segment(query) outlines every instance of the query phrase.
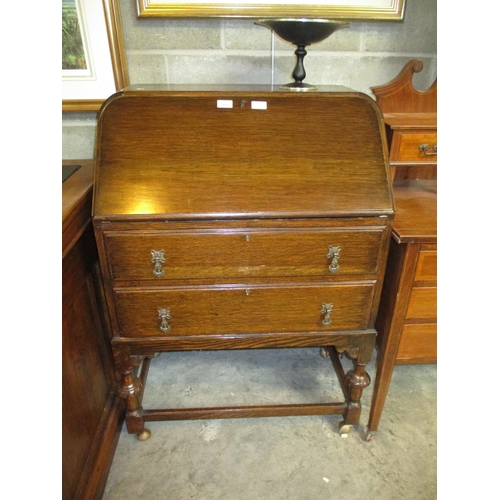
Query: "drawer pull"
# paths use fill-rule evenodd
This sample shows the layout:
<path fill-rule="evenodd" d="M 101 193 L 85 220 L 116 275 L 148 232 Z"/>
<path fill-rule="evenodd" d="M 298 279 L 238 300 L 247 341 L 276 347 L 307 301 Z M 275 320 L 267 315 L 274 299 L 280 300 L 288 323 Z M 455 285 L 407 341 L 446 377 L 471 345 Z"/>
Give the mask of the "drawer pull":
<path fill-rule="evenodd" d="M 329 266 L 329 269 L 331 273 L 336 272 L 339 268 L 340 267 L 339 263 L 340 253 L 341 247 L 337 246 L 329 246 L 329 251 L 327 255 L 327 258 L 331 258 L 332 260 Z"/>
<path fill-rule="evenodd" d="M 321 314 L 324 314 L 325 316 L 322 321 L 323 326 L 327 326 L 332 323 L 331 314 L 333 310 L 333 303 L 323 303 L 322 305 Z"/>
<path fill-rule="evenodd" d="M 151 253 L 152 257 L 151 261 L 154 265 L 153 274 L 158 277 L 161 277 L 164 273 L 164 268 L 163 270 L 162 265 L 165 261 L 165 251 L 163 250 L 155 251 L 157 250 L 151 250 Z"/>
<path fill-rule="evenodd" d="M 430 147 L 429 144 L 423 144 L 419 146 L 419 150 L 422 152 L 427 156 L 437 156 L 437 145 L 436 143 L 433 147 L 433 151 L 435 152 L 429 152 Z"/>
<path fill-rule="evenodd" d="M 167 332 L 170 330 L 171 326 L 167 321 L 171 318 L 170 313 L 170 309 L 158 309 L 158 317 L 161 321 L 159 328 L 162 332 Z"/>

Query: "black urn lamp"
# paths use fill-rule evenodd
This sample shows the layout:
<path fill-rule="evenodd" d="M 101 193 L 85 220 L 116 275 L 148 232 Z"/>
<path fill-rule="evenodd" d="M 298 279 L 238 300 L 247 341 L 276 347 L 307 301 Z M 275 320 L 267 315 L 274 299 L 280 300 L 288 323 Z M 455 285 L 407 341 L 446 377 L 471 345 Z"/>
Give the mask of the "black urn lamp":
<path fill-rule="evenodd" d="M 295 53 L 297 60 L 292 75 L 295 81 L 281 86 L 281 88 L 293 91 L 304 91 L 317 90 L 317 87 L 303 82 L 306 76 L 304 65 L 304 58 L 307 53 L 305 49 L 306 46 L 323 41 L 336 31 L 340 29 L 348 27 L 349 23 L 325 19 L 263 19 L 255 21 L 255 24 L 267 27 L 283 40 L 297 46 Z"/>

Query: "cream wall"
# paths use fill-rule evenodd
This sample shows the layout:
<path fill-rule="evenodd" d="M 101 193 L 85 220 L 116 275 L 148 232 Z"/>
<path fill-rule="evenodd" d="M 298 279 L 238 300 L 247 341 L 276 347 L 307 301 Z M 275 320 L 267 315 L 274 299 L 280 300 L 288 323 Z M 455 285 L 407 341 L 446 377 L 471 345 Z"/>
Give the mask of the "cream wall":
<path fill-rule="evenodd" d="M 248 20 L 174 20 L 137 18 L 135 0 L 120 0 L 124 35 L 131 83 L 188 83 L 279 84 L 291 81 L 291 73 L 295 64 L 294 47 L 278 39 L 267 29 Z M 428 88 L 437 76 L 437 0 L 407 0 L 404 22 L 353 23 L 350 28 L 339 31 L 323 42 L 309 47 L 305 60 L 306 82 L 329 85 L 340 84 L 371 95 L 370 87 L 383 84 L 395 77 L 408 60 L 419 57 L 424 63 L 424 70 L 415 76 L 414 86 L 422 90 Z M 96 113 L 64 113 L 62 120 L 62 159 L 93 158 Z"/>

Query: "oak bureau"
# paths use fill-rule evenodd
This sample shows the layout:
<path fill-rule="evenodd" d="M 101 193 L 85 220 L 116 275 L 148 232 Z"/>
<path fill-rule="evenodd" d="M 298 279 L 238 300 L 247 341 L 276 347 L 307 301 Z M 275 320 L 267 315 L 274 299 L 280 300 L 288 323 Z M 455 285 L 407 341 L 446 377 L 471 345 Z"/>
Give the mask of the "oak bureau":
<path fill-rule="evenodd" d="M 341 414 L 340 433 L 346 433 L 360 421 L 362 391 L 371 381 L 365 370 L 374 350 L 376 333 L 374 326 L 385 268 L 394 210 L 383 118 L 375 102 L 366 95 L 341 87 L 325 87 L 316 92 L 293 93 L 266 86 L 191 87 L 142 85 L 129 87 L 106 100 L 98 115 L 93 220 L 112 331 L 112 350 L 120 383 L 119 394 L 125 401 L 127 430 L 145 440 L 151 435 L 144 422 L 161 420 L 325 414 Z M 142 398 L 150 362 L 160 352 L 178 350 L 312 347 L 318 346 L 336 370 L 346 400 L 331 403 L 210 408 L 142 408 Z M 353 368 L 345 373 L 338 356 L 345 354 L 352 360 Z"/>

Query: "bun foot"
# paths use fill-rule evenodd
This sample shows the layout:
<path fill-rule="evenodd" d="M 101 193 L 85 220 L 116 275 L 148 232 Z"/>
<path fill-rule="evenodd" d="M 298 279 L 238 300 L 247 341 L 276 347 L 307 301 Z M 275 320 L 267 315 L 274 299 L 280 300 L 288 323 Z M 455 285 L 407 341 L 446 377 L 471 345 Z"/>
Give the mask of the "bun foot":
<path fill-rule="evenodd" d="M 137 434 L 137 438 L 141 441 L 145 441 L 149 439 L 151 435 L 151 431 L 149 429 L 145 428 L 143 428 L 145 429 L 141 432 Z"/>
<path fill-rule="evenodd" d="M 346 424 L 343 420 L 339 425 L 339 431 L 342 437 L 347 437 L 353 426 L 349 424 Z"/>

